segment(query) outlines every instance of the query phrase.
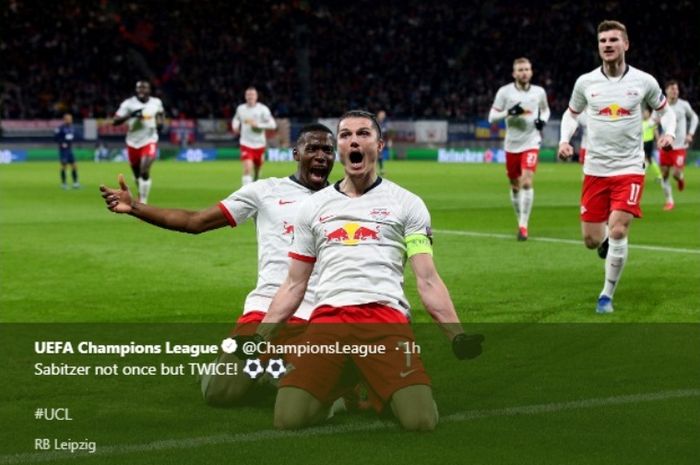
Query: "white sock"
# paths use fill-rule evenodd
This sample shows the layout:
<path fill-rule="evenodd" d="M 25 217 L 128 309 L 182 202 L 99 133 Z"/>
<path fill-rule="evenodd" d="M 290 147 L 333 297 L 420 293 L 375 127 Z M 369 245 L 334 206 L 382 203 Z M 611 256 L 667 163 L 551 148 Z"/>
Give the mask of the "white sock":
<path fill-rule="evenodd" d="M 520 209 L 519 227 L 527 228 L 530 215 L 534 198 L 534 189 L 521 189 L 519 202 L 520 200 L 519 211 Z"/>
<path fill-rule="evenodd" d="M 520 222 L 520 202 L 519 197 L 520 199 L 519 192 L 521 191 L 514 192 L 511 188 L 510 192 L 510 196 L 511 202 L 513 206 L 517 221 Z"/>
<path fill-rule="evenodd" d="M 669 179 L 662 179 L 661 184 L 662 184 L 662 188 L 665 196 L 666 202 L 671 203 L 673 203 L 672 187 Z"/>
<path fill-rule="evenodd" d="M 244 186 L 253 182 L 253 177 L 250 175 L 243 175 L 242 178 L 242 185 Z"/>
<path fill-rule="evenodd" d="M 618 240 L 611 237 L 609 239 L 609 247 L 607 257 L 605 261 L 605 283 L 601 295 L 605 295 L 612 298 L 614 294 L 628 256 L 628 240 L 626 237 Z"/>
<path fill-rule="evenodd" d="M 325 420 L 329 420 L 334 417 L 336 413 L 346 412 L 348 410 L 344 399 L 342 397 L 337 399 L 336 399 L 329 409 L 328 413 Z"/>
<path fill-rule="evenodd" d="M 148 199 L 148 196 L 150 192 L 152 180 L 151 179 L 145 180 L 142 178 L 138 178 L 138 188 L 139 192 L 140 202 L 146 204 Z"/>

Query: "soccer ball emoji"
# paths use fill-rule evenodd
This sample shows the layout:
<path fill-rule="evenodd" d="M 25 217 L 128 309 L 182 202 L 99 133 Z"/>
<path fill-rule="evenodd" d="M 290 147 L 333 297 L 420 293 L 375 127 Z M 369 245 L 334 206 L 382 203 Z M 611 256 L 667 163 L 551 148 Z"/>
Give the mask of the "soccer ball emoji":
<path fill-rule="evenodd" d="M 269 374 L 275 379 L 277 379 L 283 375 L 286 371 L 285 364 L 282 359 L 271 359 L 268 364 L 266 371 Z"/>
<path fill-rule="evenodd" d="M 255 379 L 264 372 L 261 361 L 258 359 L 247 359 L 245 366 L 242 371 L 247 374 L 251 379 Z"/>

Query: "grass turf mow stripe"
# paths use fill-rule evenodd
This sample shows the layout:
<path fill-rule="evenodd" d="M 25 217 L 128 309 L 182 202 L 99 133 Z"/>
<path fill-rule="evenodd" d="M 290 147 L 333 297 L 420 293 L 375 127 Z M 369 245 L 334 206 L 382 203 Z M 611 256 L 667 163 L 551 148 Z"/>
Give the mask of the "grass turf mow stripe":
<path fill-rule="evenodd" d="M 440 234 L 465 236 L 470 237 L 480 237 L 513 240 L 515 236 L 506 234 L 488 233 L 472 231 L 446 230 L 433 230 L 433 232 Z M 630 249 L 636 249 L 663 252 L 679 253 L 684 254 L 700 254 L 700 249 L 679 248 L 636 244 L 629 244 Z M 528 237 L 529 241 L 582 245 L 582 240 L 577 240 L 542 237 Z"/>
<path fill-rule="evenodd" d="M 12 454 L 0 456 L 0 465 L 50 462 L 54 461 L 91 456 L 111 456 L 179 449 L 188 449 L 213 445 L 232 444 L 289 438 L 299 438 L 381 430 L 398 429 L 397 425 L 389 422 L 373 421 L 373 422 L 315 427 L 297 431 L 265 430 L 239 434 L 223 434 L 191 438 L 169 439 L 141 444 L 129 444 L 101 447 L 92 454 L 82 453 L 59 453 L 55 452 Z M 539 404 L 484 410 L 473 410 L 451 414 L 441 418 L 440 423 L 456 423 L 488 418 L 533 415 L 620 405 L 630 405 L 639 403 L 661 401 L 683 398 L 700 397 L 700 389 L 680 389 L 673 390 L 599 398 L 595 398 L 545 404 Z"/>

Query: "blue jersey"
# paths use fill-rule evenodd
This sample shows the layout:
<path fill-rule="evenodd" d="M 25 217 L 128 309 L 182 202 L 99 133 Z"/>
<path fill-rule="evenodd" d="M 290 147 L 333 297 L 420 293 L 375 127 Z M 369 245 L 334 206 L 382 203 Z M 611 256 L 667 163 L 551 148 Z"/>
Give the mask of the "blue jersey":
<path fill-rule="evenodd" d="M 72 153 L 72 145 L 75 135 L 75 130 L 73 125 L 63 124 L 57 128 L 56 128 L 54 136 L 55 141 L 59 143 L 59 153 L 64 154 Z"/>

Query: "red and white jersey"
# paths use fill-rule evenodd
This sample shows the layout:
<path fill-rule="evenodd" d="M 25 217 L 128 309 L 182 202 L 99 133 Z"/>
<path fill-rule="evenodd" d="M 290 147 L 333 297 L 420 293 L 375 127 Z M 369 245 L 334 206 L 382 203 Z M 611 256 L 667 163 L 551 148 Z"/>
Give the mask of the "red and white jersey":
<path fill-rule="evenodd" d="M 405 237 L 414 234 L 431 235 L 429 213 L 424 203 L 419 197 L 389 181 L 379 178 L 369 190 L 359 197 L 351 198 L 339 191 L 339 182 L 322 190 L 304 202 L 297 217 L 294 241 L 290 254 L 295 259 L 315 263 L 315 269 L 320 275 L 316 291 L 317 305 L 344 306 L 376 302 L 393 308 L 408 316 L 410 307 L 403 290 L 406 249 Z"/>
<path fill-rule="evenodd" d="M 513 82 L 502 87 L 498 90 L 492 107 L 497 111 L 507 110 L 519 103 L 525 112 L 518 116 L 506 116 L 506 134 L 504 148 L 506 152 L 518 153 L 534 149 L 539 149 L 541 140 L 540 132 L 536 129 L 534 122 L 538 117 L 545 122 L 549 119 L 550 113 L 544 88 L 532 84 L 525 90 L 518 88 Z"/>
<path fill-rule="evenodd" d="M 117 111 L 115 116 L 122 117 L 127 116 L 138 110 L 142 110 L 142 118 L 129 118 L 127 121 L 128 129 L 126 137 L 126 144 L 131 147 L 136 148 L 140 148 L 148 144 L 158 142 L 158 136 L 156 120 L 156 115 L 164 112 L 162 101 L 158 98 L 154 97 L 149 97 L 148 101 L 144 103 L 139 100 L 135 95 L 122 102 Z"/>
<path fill-rule="evenodd" d="M 245 104 L 239 105 L 232 120 L 232 125 L 234 129 L 241 131 L 240 140 L 240 145 L 252 148 L 264 148 L 266 145 L 266 140 L 265 129 L 276 129 L 276 123 L 268 107 L 258 102 L 252 107 Z M 254 121 L 258 128 L 253 128 L 251 124 L 245 122 L 248 121 Z"/>
<path fill-rule="evenodd" d="M 694 134 L 698 125 L 698 116 L 691 107 L 688 101 L 679 98 L 676 102 L 672 104 L 669 101 L 669 108 L 676 114 L 676 126 L 675 137 L 673 145 L 673 149 L 686 149 L 687 145 L 685 139 L 688 133 Z"/>
<path fill-rule="evenodd" d="M 568 108 L 575 114 L 586 112 L 588 137 L 584 171 L 585 175 L 600 176 L 614 176 L 628 174 L 644 174 L 644 160 L 641 104 L 646 103 L 653 109 L 660 109 L 666 104 L 666 100 L 656 79 L 647 73 L 629 66 L 620 78 L 612 78 L 605 75 L 601 67 L 579 77 L 576 81 Z"/>
<path fill-rule="evenodd" d="M 287 276 L 290 260 L 288 255 L 295 233 L 294 220 L 303 202 L 315 192 L 302 185 L 292 177 L 286 178 L 268 178 L 248 184 L 221 201 L 219 206 L 232 226 L 240 225 L 250 218 L 255 221 L 258 246 L 258 278 L 256 288 L 248 294 L 244 307 L 244 314 L 253 311 L 267 311 L 272 299 Z M 307 320 L 315 306 L 315 290 L 318 279 L 315 271 L 311 277 L 303 301 L 293 316 Z"/>

